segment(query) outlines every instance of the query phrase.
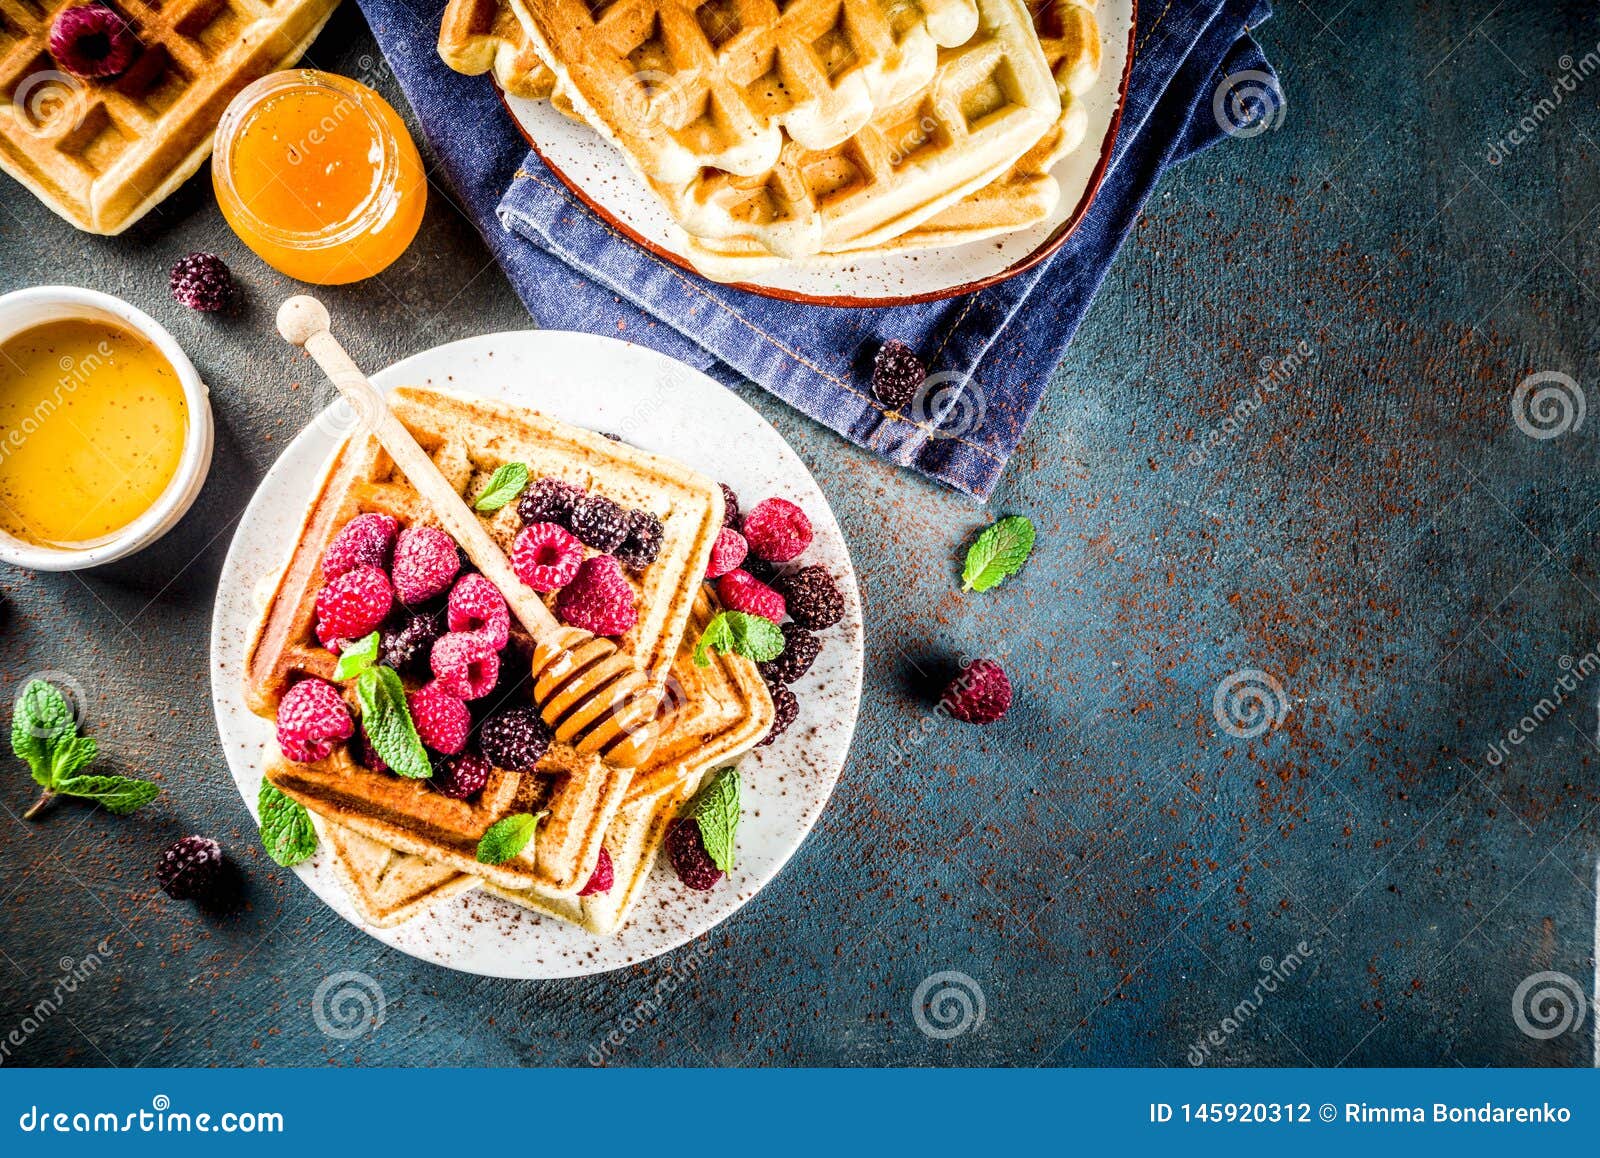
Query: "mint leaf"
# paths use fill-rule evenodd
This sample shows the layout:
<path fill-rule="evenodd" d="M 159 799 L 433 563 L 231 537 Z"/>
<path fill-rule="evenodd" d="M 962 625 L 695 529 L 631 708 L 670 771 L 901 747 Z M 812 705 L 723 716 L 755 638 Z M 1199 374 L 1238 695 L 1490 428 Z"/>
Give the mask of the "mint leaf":
<path fill-rule="evenodd" d="M 1031 521 L 1024 516 L 1010 516 L 1001 519 L 984 530 L 969 547 L 963 572 L 963 590 L 981 592 L 988 591 L 1019 570 L 1028 559 L 1034 546 L 1035 532 Z"/>
<path fill-rule="evenodd" d="M 500 509 L 516 498 L 529 481 L 529 468 L 521 462 L 509 462 L 496 469 L 484 489 L 473 503 L 476 510 L 483 511 L 492 511 Z"/>
<path fill-rule="evenodd" d="M 98 754 L 98 743 L 90 737 L 75 737 L 55 747 L 52 753 L 50 765 L 51 782 L 58 786 L 94 761 Z"/>
<path fill-rule="evenodd" d="M 289 867 L 311 857 L 317 846 L 317 837 L 308 810 L 268 781 L 263 780 L 258 799 L 262 843 L 270 857 L 280 866 Z"/>
<path fill-rule="evenodd" d="M 333 674 L 334 681 L 344 681 L 355 677 L 376 663 L 381 636 L 375 631 L 362 639 L 347 643 L 341 653 Z"/>
<path fill-rule="evenodd" d="M 703 843 L 709 856 L 718 869 L 727 872 L 733 868 L 736 834 L 741 812 L 741 779 L 737 767 L 729 766 L 716 772 L 691 803 L 684 814 L 698 823 Z"/>
<path fill-rule="evenodd" d="M 46 680 L 34 679 L 26 685 L 15 703 L 12 726 L 12 744 L 14 753 L 28 764 L 36 782 L 48 790 L 53 784 L 52 766 L 55 748 L 77 737 L 77 727 L 71 708 L 58 689 Z"/>
<path fill-rule="evenodd" d="M 483 835 L 476 850 L 476 858 L 479 862 L 490 865 L 499 865 L 519 855 L 533 839 L 539 817 L 533 814 L 521 813 L 506 817 L 492 825 Z"/>
<path fill-rule="evenodd" d="M 725 611 L 717 614 L 708 624 L 695 648 L 692 660 L 697 667 L 708 667 L 710 663 L 710 648 L 722 653 L 733 652 L 757 662 L 766 662 L 777 658 L 784 650 L 785 640 L 779 627 L 764 617 L 738 611 Z"/>
<path fill-rule="evenodd" d="M 373 747 L 392 772 L 405 778 L 424 779 L 432 776 L 432 768 L 416 730 L 407 705 L 404 688 L 397 673 L 388 667 L 376 666 L 363 670 L 357 678 L 355 688 L 362 715 L 361 725 Z"/>
<path fill-rule="evenodd" d="M 159 794 L 159 786 L 149 781 L 118 775 L 93 775 L 68 778 L 57 782 L 53 790 L 59 794 L 93 800 L 115 815 L 126 815 L 148 804 Z"/>

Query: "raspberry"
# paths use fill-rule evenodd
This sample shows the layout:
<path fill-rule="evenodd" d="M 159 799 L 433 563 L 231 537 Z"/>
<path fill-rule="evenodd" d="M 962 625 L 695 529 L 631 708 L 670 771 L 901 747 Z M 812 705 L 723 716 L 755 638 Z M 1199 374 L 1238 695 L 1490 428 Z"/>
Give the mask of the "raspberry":
<path fill-rule="evenodd" d="M 381 758 L 372 744 L 363 726 L 356 731 L 355 736 L 354 755 L 359 764 L 371 771 L 379 773 L 390 771 L 387 763 Z"/>
<path fill-rule="evenodd" d="M 973 662 L 947 687 L 939 703 L 955 718 L 964 722 L 981 725 L 998 721 L 1006 715 L 1012 700 L 1012 687 L 999 662 L 979 658 Z"/>
<path fill-rule="evenodd" d="M 386 630 L 380 639 L 380 663 L 401 674 L 424 678 L 429 670 L 428 659 L 433 643 L 444 633 L 438 615 L 418 613 L 404 619 L 398 629 Z"/>
<path fill-rule="evenodd" d="M 764 680 L 771 686 L 792 684 L 808 671 L 820 651 L 820 643 L 814 633 L 797 623 L 784 623 L 781 630 L 785 639 L 785 648 L 777 658 L 757 665 Z"/>
<path fill-rule="evenodd" d="M 480 574 L 471 573 L 457 580 L 449 595 L 447 606 L 447 622 L 451 632 L 476 632 L 484 635 L 495 650 L 503 649 L 508 641 L 510 616 L 505 600 L 493 583 Z"/>
<path fill-rule="evenodd" d="M 492 770 L 490 763 L 481 756 L 468 752 L 448 758 L 430 754 L 430 761 L 433 771 L 430 783 L 440 794 L 453 799 L 469 800 L 481 793 L 486 785 Z"/>
<path fill-rule="evenodd" d="M 892 410 L 899 410 L 910 404 L 927 378 L 927 371 L 910 347 L 902 341 L 891 339 L 881 346 L 874 358 L 871 381 L 873 392 L 884 405 Z"/>
<path fill-rule="evenodd" d="M 616 560 L 606 554 L 585 559 L 573 580 L 560 591 L 556 603 L 556 613 L 563 623 L 587 630 L 598 636 L 621 636 L 635 625 L 638 617 L 634 593 Z"/>
<path fill-rule="evenodd" d="M 716 538 L 705 575 L 709 579 L 719 578 L 738 567 L 747 558 L 748 546 L 741 533 L 724 525 Z"/>
<path fill-rule="evenodd" d="M 621 506 L 602 496 L 586 494 L 574 502 L 569 522 L 570 529 L 583 543 L 599 551 L 609 553 L 615 551 L 627 537 L 629 526 L 628 513 Z"/>
<path fill-rule="evenodd" d="M 628 513 L 628 529 L 626 537 L 614 553 L 621 563 L 635 570 L 641 570 L 655 561 L 659 554 L 662 545 L 664 530 L 659 518 L 649 511 L 633 510 Z"/>
<path fill-rule="evenodd" d="M 533 707 L 522 705 L 510 708 L 491 716 L 480 725 L 478 733 L 479 746 L 486 758 L 495 766 L 514 772 L 531 771 L 544 756 L 552 739 L 552 733 Z"/>
<path fill-rule="evenodd" d="M 781 623 L 786 611 L 784 598 L 777 592 L 745 571 L 736 569 L 722 576 L 717 582 L 717 592 L 720 600 L 727 609 L 740 611 L 768 618 L 774 623 Z"/>
<path fill-rule="evenodd" d="M 602 895 L 608 893 L 614 884 L 614 868 L 609 852 L 602 846 L 595 868 L 588 881 L 578 892 L 578 896 Z"/>
<path fill-rule="evenodd" d="M 575 536 L 553 521 L 528 525 L 518 533 L 513 543 L 511 562 L 515 573 L 533 590 L 543 593 L 556 591 L 572 581 L 583 560 L 582 545 Z"/>
<path fill-rule="evenodd" d="M 565 527 L 571 515 L 575 502 L 585 494 L 582 488 L 551 477 L 542 477 L 528 487 L 519 500 L 517 506 L 518 515 L 525 524 L 548 522 Z"/>
<path fill-rule="evenodd" d="M 792 725 L 797 717 L 799 709 L 798 699 L 787 686 L 769 687 L 775 711 L 774 721 L 765 737 L 755 745 L 759 747 L 770 745 Z"/>
<path fill-rule="evenodd" d="M 310 763 L 328 758 L 337 742 L 347 739 L 353 734 L 354 724 L 344 701 L 335 685 L 311 676 L 299 681 L 285 694 L 278 708 L 276 720 L 277 741 L 284 758 L 299 763 Z"/>
<path fill-rule="evenodd" d="M 740 507 L 736 493 L 726 483 L 718 483 L 724 499 L 724 512 L 723 525 L 728 528 L 738 530 L 740 519 Z"/>
<path fill-rule="evenodd" d="M 323 587 L 316 597 L 316 634 L 325 647 L 337 641 L 359 639 L 377 629 L 388 615 L 393 603 L 393 593 L 383 571 L 376 567 L 364 566 L 345 573 Z"/>
<path fill-rule="evenodd" d="M 481 633 L 452 632 L 435 641 L 430 654 L 430 665 L 438 685 L 446 691 L 464 701 L 480 698 L 492 690 L 498 681 L 500 665 L 498 651 L 489 637 Z"/>
<path fill-rule="evenodd" d="M 163 852 L 155 867 L 155 876 L 162 891 L 175 900 L 194 900 L 207 909 L 223 909 L 237 896 L 237 875 L 230 872 L 222 847 L 217 841 L 197 835 L 189 835 L 176 841 Z"/>
<path fill-rule="evenodd" d="M 64 70 L 86 80 L 116 76 L 128 68 L 142 47 L 137 35 L 121 15 L 106 5 L 93 3 L 61 10 L 52 25 L 49 38 L 50 53 Z"/>
<path fill-rule="evenodd" d="M 770 498 L 759 503 L 743 517 L 742 530 L 752 553 L 771 562 L 785 562 L 796 558 L 810 545 L 813 535 L 810 522 L 802 510 L 794 504 L 779 498 Z"/>
<path fill-rule="evenodd" d="M 180 259 L 172 268 L 169 275 L 169 286 L 172 297 L 181 304 L 200 312 L 230 312 L 237 307 L 239 297 L 238 290 L 226 265 L 216 254 L 197 252 Z"/>
<path fill-rule="evenodd" d="M 789 615 L 798 623 L 815 631 L 836 625 L 843 617 L 845 609 L 844 598 L 831 574 L 822 566 L 808 566 L 776 579 L 775 588 L 784 596 Z"/>
<path fill-rule="evenodd" d="M 454 755 L 464 750 L 471 726 L 471 714 L 464 702 L 434 681 L 407 695 L 408 705 L 417 733 L 426 746 L 443 755 Z"/>
<path fill-rule="evenodd" d="M 351 519 L 333 538 L 323 556 L 321 570 L 323 578 L 330 581 L 361 566 L 387 568 L 398 529 L 398 522 L 387 514 L 367 513 Z"/>
<path fill-rule="evenodd" d="M 445 592 L 461 568 L 462 560 L 456 545 L 449 535 L 436 527 L 407 527 L 400 532 L 394 550 L 392 572 L 393 586 L 401 601 L 407 604 L 416 604 Z"/>
<path fill-rule="evenodd" d="M 665 841 L 671 863 L 680 880 L 687 887 L 700 891 L 711 890 L 725 875 L 715 866 L 705 848 L 698 822 L 692 819 L 679 818 L 672 821 L 667 830 Z"/>

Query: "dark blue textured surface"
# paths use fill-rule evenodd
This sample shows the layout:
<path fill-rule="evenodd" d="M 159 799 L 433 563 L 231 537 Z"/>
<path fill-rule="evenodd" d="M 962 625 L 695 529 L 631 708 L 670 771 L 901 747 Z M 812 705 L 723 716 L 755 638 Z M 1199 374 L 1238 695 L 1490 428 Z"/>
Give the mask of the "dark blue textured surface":
<path fill-rule="evenodd" d="M 1563 371 L 1593 395 L 1600 347 L 1598 75 L 1535 111 L 1600 38 L 1589 6 L 1457 1 L 1414 8 L 1360 0 L 1343 11 L 1287 3 L 1261 33 L 1290 98 L 1280 129 L 1197 156 L 1156 189 L 989 507 L 1035 518 L 1041 547 L 1026 573 L 984 598 L 956 595 L 960 545 L 982 520 L 968 500 L 874 459 L 753 388 L 742 391 L 792 441 L 834 503 L 861 569 L 868 614 L 868 684 L 853 759 L 818 829 L 770 888 L 689 956 L 592 980 L 536 985 L 460 978 L 377 947 L 265 861 L 215 744 L 204 655 L 213 584 L 234 518 L 283 443 L 313 412 L 270 331 L 270 307 L 293 288 L 248 258 L 220 222 L 202 178 L 123 239 L 81 238 L 12 187 L 0 202 L 0 288 L 64 279 L 121 293 L 167 322 L 212 382 L 220 427 L 216 469 L 196 513 L 155 551 L 84 578 L 7 574 L 0 671 L 68 671 L 84 685 L 111 766 L 162 778 L 169 791 L 149 812 L 123 821 L 64 805 L 39 824 L 0 820 L 0 1007 L 12 1022 L 49 992 L 62 966 L 109 938 L 108 966 L 8 1057 L 28 1063 L 579 1063 L 643 1004 L 615 1062 L 1186 1064 L 1189 1051 L 1255 991 L 1260 967 L 1305 943 L 1315 952 L 1213 1051 L 1210 1064 L 1586 1064 L 1592 1023 L 1543 1039 L 1518 1029 L 1512 994 L 1535 971 L 1591 977 L 1596 819 L 1593 676 L 1497 765 L 1487 755 L 1600 641 L 1595 420 L 1543 441 L 1513 423 L 1512 391 L 1530 372 Z M 422 236 L 400 265 L 373 282 L 328 295 L 358 360 L 372 367 L 456 336 L 524 325 L 526 314 L 463 217 L 438 187 Z M 164 842 L 191 830 L 223 838 L 249 873 L 254 909 L 234 922 L 211 923 L 156 893 L 145 875 Z M 960 654 L 1004 648 L 1020 694 L 1010 719 L 983 732 L 939 722 L 919 749 L 923 675 Z M 219 249 L 249 283 L 254 309 L 234 322 L 190 316 L 165 299 L 165 267 L 193 248 Z M 1290 705 L 1282 726 L 1248 742 L 1225 735 L 1211 713 L 1218 683 L 1243 668 L 1270 673 Z M 385 1024 L 350 1041 L 324 1036 L 312 1015 L 318 983 L 347 968 L 370 973 L 386 994 Z M 919 1032 L 910 1007 L 919 983 L 941 969 L 967 972 L 985 992 L 984 1024 L 946 1041 Z M 395 90 L 348 5 L 311 57 Z M 1312 350 L 1201 468 L 1187 458 L 1301 341 Z M 32 788 L 19 766 L 0 782 L 0 803 L 20 813 Z"/>

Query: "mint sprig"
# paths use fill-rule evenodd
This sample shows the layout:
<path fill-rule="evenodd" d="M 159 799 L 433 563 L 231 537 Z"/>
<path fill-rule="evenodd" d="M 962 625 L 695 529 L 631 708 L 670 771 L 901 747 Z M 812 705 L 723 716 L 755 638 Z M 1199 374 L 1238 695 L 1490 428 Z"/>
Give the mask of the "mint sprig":
<path fill-rule="evenodd" d="M 346 644 L 341 652 L 333 674 L 334 681 L 345 681 L 356 677 L 376 664 L 380 642 L 380 634 L 375 631 L 365 637 Z"/>
<path fill-rule="evenodd" d="M 1031 521 L 1024 516 L 1011 516 L 1001 519 L 984 530 L 968 549 L 962 578 L 964 591 L 986 592 L 1020 570 L 1029 557 L 1034 546 L 1035 532 Z"/>
<path fill-rule="evenodd" d="M 543 814 L 518 813 L 504 818 L 492 825 L 484 834 L 477 847 L 476 858 L 481 864 L 500 865 L 521 854 L 534 837 L 538 821 Z"/>
<path fill-rule="evenodd" d="M 426 779 L 432 775 L 432 768 L 409 711 L 403 684 L 395 671 L 385 666 L 372 666 L 362 671 L 356 679 L 355 690 L 361 710 L 361 726 L 373 747 L 391 771 L 405 778 Z"/>
<path fill-rule="evenodd" d="M 779 627 L 764 617 L 738 611 L 725 611 L 717 614 L 708 624 L 697 644 L 692 657 L 695 665 L 703 668 L 711 665 L 710 652 L 713 648 L 722 653 L 733 652 L 757 662 L 767 662 L 775 659 L 783 652 L 786 642 Z"/>
<path fill-rule="evenodd" d="M 317 846 L 317 836 L 308 811 L 304 806 L 284 793 L 269 781 L 263 780 L 258 798 L 258 805 L 262 843 L 272 860 L 281 866 L 289 867 L 311 857 Z"/>
<path fill-rule="evenodd" d="M 133 812 L 158 796 L 160 788 L 150 781 L 119 775 L 80 775 L 98 756 L 98 744 L 93 738 L 80 736 L 72 709 L 60 691 L 46 680 L 30 680 L 15 703 L 11 735 L 13 753 L 28 765 L 34 781 L 44 790 L 39 800 L 24 813 L 24 819 L 32 819 L 56 796 L 76 797 L 98 803 L 117 816 Z"/>
<path fill-rule="evenodd" d="M 519 462 L 509 462 L 497 468 L 473 505 L 479 511 L 497 511 L 516 498 L 526 485 L 530 475 L 528 466 Z"/>
<path fill-rule="evenodd" d="M 708 855 L 718 869 L 727 872 L 733 868 L 737 829 L 741 813 L 741 779 L 737 767 L 729 766 L 717 771 L 691 802 L 684 815 L 698 823 L 702 840 Z"/>

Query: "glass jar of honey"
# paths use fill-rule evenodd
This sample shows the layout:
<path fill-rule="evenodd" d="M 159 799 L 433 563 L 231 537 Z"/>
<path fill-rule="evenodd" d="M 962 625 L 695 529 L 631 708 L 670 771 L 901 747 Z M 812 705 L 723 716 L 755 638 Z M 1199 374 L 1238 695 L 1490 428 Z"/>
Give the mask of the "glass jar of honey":
<path fill-rule="evenodd" d="M 418 152 L 396 111 L 373 90 L 351 79 L 301 68 L 272 74 L 248 86 L 231 102 L 219 123 L 212 162 L 213 182 L 224 218 L 243 242 L 272 267 L 290 277 L 319 285 L 343 284 L 377 275 L 399 257 L 417 233 L 426 203 L 426 179 Z"/>

